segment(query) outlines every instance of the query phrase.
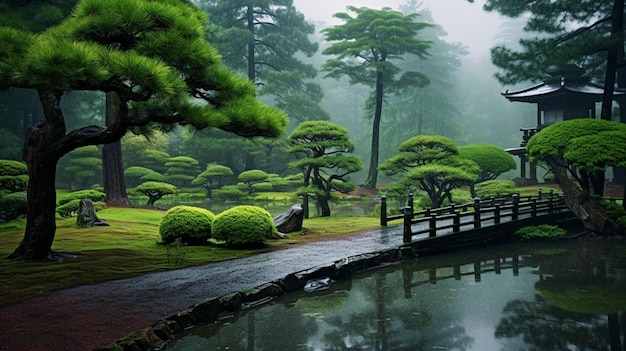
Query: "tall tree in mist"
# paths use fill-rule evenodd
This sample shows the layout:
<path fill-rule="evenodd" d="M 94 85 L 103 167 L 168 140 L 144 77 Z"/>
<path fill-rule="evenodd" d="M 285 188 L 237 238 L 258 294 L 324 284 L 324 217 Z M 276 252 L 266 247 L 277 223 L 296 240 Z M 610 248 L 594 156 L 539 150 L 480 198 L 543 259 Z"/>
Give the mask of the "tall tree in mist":
<path fill-rule="evenodd" d="M 325 63 L 322 68 L 327 73 L 326 77 L 339 78 L 347 75 L 351 84 L 365 84 L 375 89 L 370 100 L 373 112 L 371 152 L 368 174 L 363 187 L 371 189 L 376 188 L 378 173 L 380 138 L 380 127 L 384 97 L 386 93 L 412 85 L 426 85 L 429 79 L 423 74 L 413 71 L 405 71 L 398 77 L 402 70 L 392 61 L 397 61 L 405 54 L 412 54 L 422 58 L 426 56 L 431 42 L 416 37 L 420 31 L 433 25 L 416 21 L 418 14 L 403 15 L 402 13 L 386 8 L 375 10 L 363 7 L 359 8 L 351 6 L 347 9 L 356 15 L 354 17 L 347 13 L 336 13 L 334 17 L 343 20 L 344 24 L 323 29 L 327 41 L 336 42 L 324 50 L 321 54 L 337 56 Z"/>
<path fill-rule="evenodd" d="M 483 7 L 488 11 L 496 11 L 501 14 L 513 18 L 529 16 L 524 30 L 530 34 L 528 38 L 520 40 L 520 51 L 502 46 L 495 46 L 491 51 L 493 63 L 502 70 L 495 75 L 502 84 L 514 84 L 526 81 L 536 81 L 544 79 L 549 69 L 553 67 L 562 67 L 573 64 L 582 68 L 589 74 L 605 83 L 605 97 L 603 101 L 601 115 L 602 119 L 611 119 L 611 105 L 618 60 L 624 60 L 624 35 L 623 30 L 624 2 L 617 0 L 590 1 L 568 0 L 527 0 L 523 1 L 509 0 L 488 0 Z M 623 68 L 620 70 L 619 87 L 626 87 L 626 72 Z"/>
<path fill-rule="evenodd" d="M 249 79 L 259 86 L 258 95 L 266 95 L 275 100 L 277 106 L 286 112 L 291 118 L 301 121 L 313 119 L 329 119 L 329 115 L 318 104 L 324 96 L 319 86 L 310 80 L 317 76 L 317 70 L 310 64 L 304 63 L 298 56 L 311 57 L 318 51 L 318 44 L 310 41 L 308 36 L 314 33 L 314 28 L 294 6 L 292 0 L 236 0 L 232 1 L 214 0 L 198 0 L 197 2 L 209 13 L 211 24 L 215 27 L 210 40 L 222 55 L 224 63 L 231 68 L 245 73 Z"/>
<path fill-rule="evenodd" d="M 618 62 L 624 62 L 624 0 L 587 1 L 571 0 L 527 0 L 523 1 L 509 0 L 488 0 L 483 7 L 488 11 L 496 11 L 503 15 L 514 18 L 526 15 L 528 19 L 524 29 L 534 36 L 519 41 L 522 50 L 518 51 L 502 46 L 497 46 L 491 49 L 492 60 L 502 71 L 496 74 L 496 78 L 503 84 L 512 84 L 525 81 L 542 80 L 550 67 L 562 68 L 572 64 L 580 67 L 599 80 L 604 82 L 604 93 L 601 110 L 601 119 L 611 120 L 613 97 L 616 80 L 619 88 L 626 88 L 626 68 L 622 63 L 618 71 Z M 594 177 L 595 189 L 601 194 L 604 187 L 604 173 L 601 172 Z M 620 120 L 626 123 L 626 106 L 621 105 L 620 112 Z"/>
<path fill-rule="evenodd" d="M 217 51 L 205 41 L 207 19 L 203 11 L 182 2 L 129 0 L 121 1 L 96 0 L 81 0 L 71 17 L 39 34 L 8 27 L 0 27 L 0 88 L 16 87 L 36 90 L 44 112 L 45 120 L 30 128 L 26 137 L 24 156 L 29 172 L 27 220 L 24 238 L 10 258 L 41 260 L 49 257 L 55 233 L 55 172 L 59 158 L 80 146 L 104 144 L 119 140 L 129 128 L 151 125 L 167 127 L 176 124 L 184 124 L 199 128 L 217 128 L 245 136 L 261 136 L 276 137 L 282 133 L 287 123 L 286 116 L 280 111 L 261 104 L 254 96 L 254 86 L 222 66 Z M 68 132 L 60 102 L 64 94 L 72 90 L 82 90 L 114 92 L 120 102 L 113 119 L 105 125 L 86 125 Z"/>
<path fill-rule="evenodd" d="M 381 139 L 386 140 L 381 147 L 381 159 L 392 157 L 397 151 L 397 146 L 403 141 L 414 135 L 426 134 L 443 135 L 458 140 L 462 137 L 460 124 L 461 120 L 460 105 L 456 96 L 456 88 L 458 84 L 456 74 L 461 65 L 462 60 L 468 53 L 467 48 L 458 43 L 449 43 L 444 40 L 447 34 L 441 26 L 435 25 L 420 32 L 420 37 L 433 43 L 429 50 L 429 57 L 424 60 L 409 54 L 405 55 L 398 65 L 403 71 L 415 70 L 429 76 L 430 83 L 426 86 L 409 86 L 388 97 L 383 110 L 385 117 L 381 124 Z M 416 0 L 409 0 L 406 5 L 400 6 L 400 10 L 404 13 L 419 13 L 423 22 L 434 23 L 432 15 L 428 9 L 421 9 Z"/>

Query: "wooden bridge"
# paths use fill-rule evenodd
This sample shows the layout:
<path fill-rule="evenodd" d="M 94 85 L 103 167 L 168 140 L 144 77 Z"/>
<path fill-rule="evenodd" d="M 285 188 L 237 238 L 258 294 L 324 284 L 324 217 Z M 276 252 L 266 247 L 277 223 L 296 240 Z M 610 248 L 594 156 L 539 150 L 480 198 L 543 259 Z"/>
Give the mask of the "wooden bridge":
<path fill-rule="evenodd" d="M 381 197 L 381 213 L 380 222 L 381 226 L 388 226 L 390 222 L 403 221 L 403 244 L 411 246 L 418 251 L 429 251 L 446 248 L 451 248 L 500 239 L 511 238 L 513 233 L 519 228 L 525 226 L 552 223 L 575 218 L 564 203 L 562 195 L 555 194 L 552 189 L 546 194 L 539 190 L 538 195 L 526 196 L 520 196 L 516 194 L 507 197 L 483 199 L 476 198 L 474 202 L 460 205 L 452 204 L 446 207 L 414 211 L 413 198 L 411 193 L 406 207 L 401 208 L 401 215 L 389 215 L 385 196 Z"/>

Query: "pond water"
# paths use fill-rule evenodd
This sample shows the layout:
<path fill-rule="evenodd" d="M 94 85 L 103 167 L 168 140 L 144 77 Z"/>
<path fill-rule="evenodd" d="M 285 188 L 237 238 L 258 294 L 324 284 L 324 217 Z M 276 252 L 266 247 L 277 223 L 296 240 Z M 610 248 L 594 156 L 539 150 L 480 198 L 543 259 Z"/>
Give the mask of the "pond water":
<path fill-rule="evenodd" d="M 190 329 L 168 345 L 167 350 L 392 350 L 624 350 L 626 325 L 626 246 L 623 240 L 574 240 L 557 243 L 530 243 L 490 247 L 422 258 L 358 273 L 352 279 L 338 281 L 324 291 L 290 293 L 261 306 L 225 316 L 219 322 Z"/>

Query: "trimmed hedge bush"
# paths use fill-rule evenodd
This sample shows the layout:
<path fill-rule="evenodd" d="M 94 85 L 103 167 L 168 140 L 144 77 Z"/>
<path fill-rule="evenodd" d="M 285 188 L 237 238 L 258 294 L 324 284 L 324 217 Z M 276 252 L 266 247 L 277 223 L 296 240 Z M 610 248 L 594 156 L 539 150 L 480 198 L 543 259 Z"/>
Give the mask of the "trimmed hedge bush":
<path fill-rule="evenodd" d="M 72 192 L 68 194 L 62 198 L 58 200 L 58 205 L 63 205 L 70 202 L 74 200 L 79 200 L 88 198 L 94 202 L 100 202 L 104 200 L 107 195 L 102 191 L 94 189 L 83 189 L 85 190 L 80 190 Z"/>
<path fill-rule="evenodd" d="M 74 216 L 76 216 L 79 209 L 81 199 L 74 199 L 63 203 L 63 204 L 56 207 L 56 211 L 60 217 L 64 218 L 68 218 Z M 96 212 L 106 208 L 106 204 L 101 201 L 92 201 L 94 208 Z"/>
<path fill-rule="evenodd" d="M 563 237 L 568 233 L 563 229 L 553 225 L 540 225 L 536 226 L 527 226 L 519 229 L 514 233 L 522 239 L 527 240 L 537 238 L 559 238 Z"/>
<path fill-rule="evenodd" d="M 9 221 L 15 219 L 21 215 L 25 215 L 27 207 L 27 201 L 26 192 L 17 192 L 0 196 L 0 220 Z"/>
<path fill-rule="evenodd" d="M 272 234 L 276 232 L 271 215 L 264 209 L 256 206 L 246 205 L 240 205 L 224 211 L 216 216 L 213 228 L 213 237 L 217 240 L 225 241 L 227 245 L 238 246 L 249 246 L 260 245 L 267 239 L 271 238 Z"/>
<path fill-rule="evenodd" d="M 193 245 L 199 245 L 206 244 L 207 240 L 211 238 L 213 224 L 215 217 L 214 213 L 202 208 L 182 205 L 176 206 L 168 210 L 162 219 L 159 225 L 159 232 L 164 243 L 173 243 L 177 238 L 183 243 Z"/>

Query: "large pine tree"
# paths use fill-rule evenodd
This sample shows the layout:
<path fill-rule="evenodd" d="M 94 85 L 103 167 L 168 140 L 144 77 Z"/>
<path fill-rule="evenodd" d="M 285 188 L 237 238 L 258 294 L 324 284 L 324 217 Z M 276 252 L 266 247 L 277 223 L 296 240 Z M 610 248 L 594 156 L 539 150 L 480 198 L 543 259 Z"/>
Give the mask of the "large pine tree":
<path fill-rule="evenodd" d="M 374 89 L 370 103 L 373 107 L 372 136 L 369 167 L 367 178 L 363 185 L 365 188 L 376 189 L 379 161 L 380 129 L 383 103 L 386 92 L 410 86 L 422 86 L 428 83 L 428 78 L 422 73 L 414 71 L 406 71 L 396 78 L 402 71 L 394 62 L 406 54 L 412 54 L 418 57 L 425 57 L 432 42 L 418 38 L 419 31 L 432 25 L 417 21 L 418 14 L 405 15 L 386 7 L 380 10 L 350 6 L 348 10 L 356 15 L 354 17 L 347 13 L 338 13 L 333 15 L 346 23 L 322 30 L 328 40 L 335 43 L 324 50 L 322 54 L 337 56 L 325 62 L 323 69 L 329 77 L 338 78 L 347 76 L 352 84 L 364 84 Z"/>
<path fill-rule="evenodd" d="M 0 88 L 16 87 L 36 90 L 44 112 L 45 120 L 29 129 L 23 154 L 29 170 L 27 222 L 23 241 L 10 257 L 37 260 L 49 257 L 55 233 L 55 171 L 60 157 L 81 146 L 111 143 L 120 139 L 129 128 L 149 126 L 183 124 L 199 128 L 217 128 L 244 136 L 278 137 L 287 125 L 285 113 L 264 105 L 255 99 L 253 85 L 222 66 L 217 51 L 204 40 L 207 27 L 207 16 L 197 8 L 176 0 L 145 1 L 141 0 L 81 0 L 69 18 L 39 34 L 8 27 L 0 27 Z M 114 93 L 119 102 L 115 116 L 105 125 L 86 125 L 68 132 L 60 102 L 64 94 L 72 90 L 90 90 Z"/>

